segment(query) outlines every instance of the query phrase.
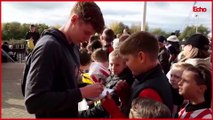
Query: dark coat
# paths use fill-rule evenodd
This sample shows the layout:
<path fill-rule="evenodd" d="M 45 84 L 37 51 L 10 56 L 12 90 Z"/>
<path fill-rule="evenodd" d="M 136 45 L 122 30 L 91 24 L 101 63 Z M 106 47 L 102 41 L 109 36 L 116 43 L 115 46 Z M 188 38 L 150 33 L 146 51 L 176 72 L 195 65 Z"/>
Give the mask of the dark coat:
<path fill-rule="evenodd" d="M 77 85 L 77 80 L 78 72 L 80 64 L 78 46 L 73 44 L 68 44 L 65 35 L 60 31 L 55 29 L 51 29 L 46 31 L 42 35 L 43 37 L 38 41 L 32 53 L 31 64 L 27 78 L 25 90 L 25 104 L 27 109 L 30 114 L 35 114 L 37 118 L 67 118 L 74 117 L 74 118 L 78 117 L 78 102 L 82 101 L 82 96 L 80 90 Z"/>

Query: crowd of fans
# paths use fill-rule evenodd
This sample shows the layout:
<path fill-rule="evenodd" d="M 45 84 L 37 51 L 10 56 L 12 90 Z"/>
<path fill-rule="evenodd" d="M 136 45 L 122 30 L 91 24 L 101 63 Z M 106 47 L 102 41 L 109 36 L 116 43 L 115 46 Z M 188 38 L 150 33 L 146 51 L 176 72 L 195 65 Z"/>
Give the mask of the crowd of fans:
<path fill-rule="evenodd" d="M 112 30 L 107 28 L 103 32 L 101 35 L 92 35 L 88 43 L 85 42 L 80 45 L 80 51 L 85 51 L 80 53 L 80 58 L 83 62 L 81 62 L 81 69 L 82 67 L 81 77 L 79 80 L 79 84 L 85 83 L 88 84 L 93 84 L 93 82 L 102 82 L 106 88 L 115 89 L 113 93 L 100 102 L 95 102 L 87 109 L 80 112 L 80 117 L 92 118 L 103 117 L 120 118 L 124 117 L 135 118 L 212 118 L 211 107 L 211 60 L 210 39 L 201 34 L 195 34 L 191 36 L 186 40 L 181 42 L 173 32 L 167 39 L 163 36 L 155 36 L 150 34 L 158 43 L 159 51 L 157 57 L 157 64 L 160 64 L 160 69 L 167 78 L 164 82 L 168 82 L 170 87 L 171 93 L 167 93 L 168 97 L 164 98 L 161 92 L 154 88 L 155 93 L 146 97 L 146 95 L 137 95 L 138 97 L 130 98 L 132 97 L 125 97 L 128 93 L 133 94 L 133 82 L 137 81 L 139 75 L 133 73 L 132 69 L 136 69 L 136 67 L 128 64 L 130 58 L 126 59 L 125 55 L 129 55 L 135 51 L 145 49 L 140 46 L 139 39 L 150 39 L 144 36 L 149 33 L 133 33 L 132 35 L 128 33 L 124 33 L 117 37 Z M 123 94 L 119 93 L 116 85 L 121 81 L 127 83 Z M 149 52 L 150 57 L 154 59 L 154 52 L 151 43 L 142 42 L 151 50 L 143 50 Z M 137 39 L 133 45 L 131 47 L 131 39 Z M 87 82 L 83 81 L 85 75 L 87 75 Z M 127 106 L 132 98 L 131 107 Z M 137 34 L 141 34 L 140 38 L 133 36 L 137 36 Z M 160 100 L 154 96 L 157 93 Z M 117 108 L 113 108 L 114 102 Z M 163 82 L 160 78 L 158 82 Z M 171 100 L 168 94 L 171 94 Z M 172 104 L 172 108 L 168 103 Z M 152 71 L 150 69 L 146 72 Z M 152 75 L 158 74 L 157 72 Z M 124 44 L 128 44 L 125 47 Z M 87 60 L 86 64 L 84 60 Z M 145 65 L 140 67 L 146 67 Z M 162 87 L 159 83 L 159 87 Z M 149 92 L 150 95 L 153 92 Z M 116 111 L 121 111 L 120 113 Z M 113 101 L 109 100 L 113 99 Z"/>
<path fill-rule="evenodd" d="M 201 34 L 194 34 L 184 41 L 180 41 L 174 32 L 168 38 L 154 35 L 148 32 L 140 31 L 131 34 L 126 28 L 121 35 L 116 35 L 112 29 L 106 27 L 103 31 L 104 25 L 103 16 L 98 6 L 93 2 L 77 2 L 72 10 L 68 21 L 60 29 L 51 28 L 44 31 L 39 40 L 39 33 L 35 32 L 35 26 L 31 24 L 30 30 L 26 35 L 28 60 L 24 73 L 24 77 L 22 87 L 22 93 L 24 90 L 25 105 L 28 112 L 34 114 L 37 118 L 60 117 L 101 118 L 207 118 L 212 118 L 211 102 L 212 100 L 212 87 L 211 74 L 212 70 L 211 57 L 211 40 Z M 7 53 L 11 52 L 8 43 L 4 43 L 1 48 Z M 106 90 L 109 90 L 106 95 L 98 96 Z M 92 35 L 96 32 L 100 34 Z"/>

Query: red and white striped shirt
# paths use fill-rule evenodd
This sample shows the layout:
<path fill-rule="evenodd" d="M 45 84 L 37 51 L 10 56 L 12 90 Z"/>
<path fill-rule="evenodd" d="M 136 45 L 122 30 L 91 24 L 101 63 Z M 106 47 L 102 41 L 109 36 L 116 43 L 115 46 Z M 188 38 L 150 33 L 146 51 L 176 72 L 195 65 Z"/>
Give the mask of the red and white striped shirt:
<path fill-rule="evenodd" d="M 212 112 L 211 108 L 207 108 L 199 109 L 194 111 L 186 112 L 186 107 L 185 107 L 181 109 L 178 114 L 179 117 L 178 118 L 186 119 L 187 118 L 196 118 L 211 119 L 212 117 Z"/>
<path fill-rule="evenodd" d="M 108 76 L 109 78 L 110 72 L 102 63 L 97 62 L 93 62 L 90 66 L 89 70 L 89 74 L 91 78 L 93 81 L 94 82 L 100 82 L 99 79 L 104 80 L 101 82 L 105 82 L 107 78 Z"/>

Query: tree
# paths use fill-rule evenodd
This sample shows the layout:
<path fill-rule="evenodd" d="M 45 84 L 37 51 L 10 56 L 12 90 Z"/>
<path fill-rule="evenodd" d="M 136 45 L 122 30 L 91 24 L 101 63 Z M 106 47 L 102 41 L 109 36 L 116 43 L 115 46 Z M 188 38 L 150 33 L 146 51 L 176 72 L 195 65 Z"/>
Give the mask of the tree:
<path fill-rule="evenodd" d="M 113 30 L 115 34 L 122 34 L 123 30 L 123 29 L 127 28 L 128 30 L 128 26 L 123 24 L 122 22 L 112 22 L 109 26 L 109 28 Z"/>
<path fill-rule="evenodd" d="M 12 39 L 16 39 L 20 38 L 21 34 L 20 35 L 21 24 L 17 22 L 13 22 L 9 23 L 3 23 L 2 32 L 3 34 L 2 39 L 7 39 L 8 40 Z"/>
<path fill-rule="evenodd" d="M 37 24 L 36 27 L 37 25 L 37 29 L 39 33 L 42 33 L 44 30 L 49 28 L 50 27 L 45 24 Z"/>
<path fill-rule="evenodd" d="M 201 24 L 198 28 L 198 33 L 202 33 L 203 35 L 207 36 L 210 31 L 209 31 L 207 27 L 206 27 Z"/>
<path fill-rule="evenodd" d="M 141 31 L 141 25 L 139 24 L 132 24 L 130 28 L 130 32 L 133 33 Z"/>
<path fill-rule="evenodd" d="M 132 24 L 130 28 L 130 32 L 132 33 L 141 31 L 141 24 L 139 23 L 135 23 L 137 24 Z M 147 22 L 145 26 L 145 31 L 147 31 L 148 33 L 149 29 Z"/>
<path fill-rule="evenodd" d="M 2 23 L 2 40 L 9 40 L 13 39 L 17 40 L 24 39 L 27 32 L 28 30 L 29 32 L 29 28 L 30 24 L 25 24 L 27 23 L 21 24 L 17 22 L 11 22 L 9 23 Z M 37 25 L 37 29 L 39 33 L 43 32 L 43 30 L 48 28 L 48 26 L 44 24 L 37 24 L 36 27 Z"/>
<path fill-rule="evenodd" d="M 148 32 L 149 31 L 149 27 L 147 22 L 145 26 L 145 31 Z"/>
<path fill-rule="evenodd" d="M 192 35 L 196 33 L 196 26 L 192 25 L 193 26 L 187 26 L 180 35 L 179 38 L 181 40 L 185 38 L 186 39 Z M 204 25 L 200 25 L 199 27 L 198 25 L 197 31 L 198 29 L 198 33 L 200 33 L 206 36 L 207 36 L 207 35 L 209 32 L 208 28 L 203 26 Z"/>
<path fill-rule="evenodd" d="M 59 28 L 62 26 L 58 24 L 57 24 L 53 26 L 55 27 L 54 28 L 60 29 Z"/>
<path fill-rule="evenodd" d="M 3 23 L 2 28 L 2 40 L 9 40 L 10 38 L 9 24 L 10 23 Z"/>
<path fill-rule="evenodd" d="M 158 36 L 163 35 L 161 36 L 168 37 L 169 35 L 169 34 L 165 32 L 165 31 L 160 28 L 157 28 L 150 30 L 151 33 Z"/>
<path fill-rule="evenodd" d="M 21 31 L 20 31 L 22 35 L 20 38 L 25 38 L 26 34 L 29 30 L 29 28 L 30 24 L 28 24 L 24 23 L 23 25 L 22 23 Z"/>

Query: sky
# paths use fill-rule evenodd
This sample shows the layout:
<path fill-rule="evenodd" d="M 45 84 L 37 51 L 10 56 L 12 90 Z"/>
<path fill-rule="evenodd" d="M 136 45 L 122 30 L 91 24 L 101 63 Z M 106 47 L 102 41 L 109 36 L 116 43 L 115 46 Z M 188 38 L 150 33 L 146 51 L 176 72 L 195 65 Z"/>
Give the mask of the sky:
<path fill-rule="evenodd" d="M 205 8 L 208 10 L 205 12 L 193 12 L 193 8 L 194 2 L 147 2 L 147 6 L 146 21 L 150 29 L 159 28 L 168 32 L 173 32 L 176 30 L 182 30 L 188 25 L 199 25 L 201 24 L 208 28 L 212 32 L 211 27 L 212 9 L 211 2 L 196 2 L 195 6 Z M 52 26 L 58 25 L 62 26 L 68 19 L 71 9 L 75 2 L 2 2 L 2 13 L 1 20 L 3 23 L 8 22 L 14 22 L 14 21 L 22 23 L 30 23 L 32 24 L 43 23 L 47 25 Z M 104 19 L 107 26 L 113 22 L 122 22 L 126 25 L 130 26 L 134 24 L 141 24 L 143 17 L 143 2 L 132 2 L 96 2 L 100 8 L 103 13 Z M 194 17 L 196 13 L 199 17 Z"/>

